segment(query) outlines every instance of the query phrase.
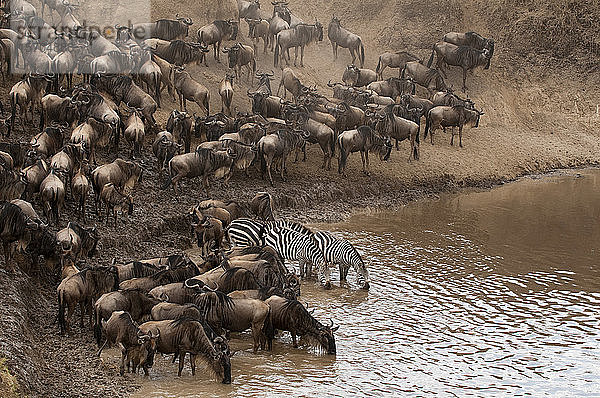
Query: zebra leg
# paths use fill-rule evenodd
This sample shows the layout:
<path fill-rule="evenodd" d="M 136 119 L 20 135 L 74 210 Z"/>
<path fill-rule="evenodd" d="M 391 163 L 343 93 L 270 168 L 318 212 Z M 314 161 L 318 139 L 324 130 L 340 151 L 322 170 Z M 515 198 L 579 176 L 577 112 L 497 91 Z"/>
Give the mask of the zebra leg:
<path fill-rule="evenodd" d="M 322 286 L 326 289 L 331 289 L 330 272 L 329 268 L 326 262 L 319 264 L 317 269 L 318 275 L 318 279 L 321 285 Z"/>

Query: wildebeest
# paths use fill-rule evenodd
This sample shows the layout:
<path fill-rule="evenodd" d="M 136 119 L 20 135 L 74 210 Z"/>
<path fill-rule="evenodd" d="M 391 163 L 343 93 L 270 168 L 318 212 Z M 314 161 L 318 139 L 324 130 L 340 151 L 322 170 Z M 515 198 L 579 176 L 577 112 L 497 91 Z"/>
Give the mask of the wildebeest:
<path fill-rule="evenodd" d="M 453 44 L 459 46 L 468 46 L 474 48 L 478 50 L 482 50 L 487 49 L 489 52 L 489 58 L 493 57 L 494 49 L 494 40 L 491 38 L 485 38 L 475 32 L 471 31 L 466 33 L 450 32 L 444 35 L 442 40 Z"/>
<path fill-rule="evenodd" d="M 124 311 L 115 311 L 102 326 L 105 331 L 106 337 L 105 343 L 100 347 L 98 338 L 99 351 L 96 356 L 100 356 L 101 352 L 107 343 L 119 345 L 122 355 L 120 369 L 120 374 L 124 375 L 125 361 L 129 368 L 129 361 L 131 353 L 136 350 L 143 350 L 143 355 L 133 362 L 133 371 L 139 365 L 143 368 L 146 375 L 148 375 L 148 368 L 153 365 L 154 355 L 156 348 L 156 340 L 160 338 L 160 331 L 150 331 L 146 333 L 142 331 L 134 322 L 130 314 Z"/>
<path fill-rule="evenodd" d="M 393 99 L 402 94 L 407 93 L 414 94 L 416 89 L 415 84 L 411 79 L 407 79 L 392 77 L 382 81 L 375 81 L 368 84 L 367 89 L 375 91 L 378 95 L 383 96 L 389 97 Z"/>
<path fill-rule="evenodd" d="M 11 265 L 11 256 L 10 245 L 15 242 L 19 241 L 19 246 L 26 247 L 26 243 L 28 238 L 28 233 L 32 230 L 38 228 L 38 224 L 28 219 L 24 212 L 15 204 L 7 202 L 0 202 L 0 240 L 2 241 L 3 247 L 5 266 L 11 270 L 15 269 Z"/>
<path fill-rule="evenodd" d="M 80 116 L 78 107 L 79 103 L 70 97 L 62 97 L 52 94 L 46 94 L 41 100 L 41 104 L 40 129 L 54 121 L 59 122 L 66 122 L 71 128 Z"/>
<path fill-rule="evenodd" d="M 225 178 L 225 182 L 229 178 L 235 155 L 230 151 L 213 151 L 209 149 L 201 148 L 197 148 L 194 152 L 174 156 L 168 163 L 169 178 L 161 188 L 165 189 L 171 184 L 177 196 L 178 195 L 177 186 L 178 182 L 184 177 L 189 178 L 202 177 L 202 184 L 206 191 L 207 196 L 209 196 L 209 186 L 208 179 L 212 174 L 217 178 Z"/>
<path fill-rule="evenodd" d="M 253 41 L 253 46 L 256 53 L 258 44 L 261 37 L 264 43 L 263 53 L 266 53 L 269 42 L 269 30 L 270 24 L 268 20 L 257 18 L 259 19 L 244 18 L 248 24 L 249 28 L 249 36 Z"/>
<path fill-rule="evenodd" d="M 50 161 L 50 168 L 67 174 L 70 179 L 73 175 L 74 167 L 79 164 L 80 164 L 83 159 L 85 148 L 83 144 L 84 143 L 76 144 L 69 143 L 64 145 L 60 151 L 53 155 Z"/>
<path fill-rule="evenodd" d="M 253 351 L 256 353 L 260 345 L 264 349 L 268 337 L 273 335 L 271 324 L 270 311 L 269 306 L 260 300 L 250 299 L 234 299 L 219 291 L 209 291 L 199 295 L 194 303 L 205 313 L 207 323 L 217 331 L 225 329 L 234 332 L 241 332 L 249 328 L 252 330 L 253 344 Z"/>
<path fill-rule="evenodd" d="M 79 168 L 78 172 L 74 175 L 71 181 L 71 192 L 74 200 L 77 204 L 77 210 L 82 219 L 85 224 L 86 220 L 86 204 L 87 198 L 91 185 L 88 177 L 89 173 L 89 166 L 86 161 L 82 161 Z"/>
<path fill-rule="evenodd" d="M 401 75 L 404 78 L 408 77 L 412 78 L 414 82 L 427 89 L 431 98 L 435 92 L 446 90 L 447 87 L 442 76 L 437 69 L 432 69 L 416 61 L 411 61 L 406 63 Z"/>
<path fill-rule="evenodd" d="M 329 326 L 325 326 L 315 319 L 299 301 L 295 300 L 291 300 L 276 296 L 272 296 L 265 301 L 271 309 L 271 316 L 274 330 L 280 330 L 289 331 L 292 337 L 294 347 L 297 347 L 296 337 L 300 335 L 308 344 L 316 347 L 330 355 L 336 355 L 336 347 L 334 333 L 338 330 L 339 326 L 333 326 L 333 320 Z M 269 346 L 273 343 L 269 340 Z"/>
<path fill-rule="evenodd" d="M 187 318 L 181 318 L 177 320 L 149 321 L 139 326 L 144 333 L 160 332 L 160 337 L 157 344 L 157 351 L 166 354 L 174 353 L 179 356 L 179 366 L 178 375 L 181 376 L 186 353 L 190 352 L 190 359 L 192 372 L 195 376 L 196 364 L 196 358 L 199 354 L 208 365 L 211 371 L 225 384 L 231 384 L 231 369 L 229 348 L 224 338 L 215 334 L 207 325 L 200 321 Z"/>
<path fill-rule="evenodd" d="M 370 175 L 369 166 L 368 153 L 373 152 L 377 153 L 382 161 L 388 160 L 391 152 L 392 146 L 391 141 L 386 137 L 379 137 L 370 126 L 361 126 L 354 130 L 349 130 L 345 131 L 338 136 L 337 142 L 339 149 L 338 172 L 346 176 L 345 172 L 347 160 L 350 153 L 360 151 L 363 169 L 363 173 Z"/>
<path fill-rule="evenodd" d="M 207 116 L 209 115 L 210 92 L 205 86 L 193 79 L 189 73 L 179 66 L 174 69 L 174 86 L 179 96 L 180 108 L 181 111 L 187 111 L 187 100 L 196 102 L 199 107 L 206 112 Z"/>
<path fill-rule="evenodd" d="M 198 42 L 208 46 L 213 45 L 214 59 L 220 62 L 219 54 L 222 40 L 236 40 L 237 34 L 238 34 L 239 24 L 236 20 L 231 19 L 229 20 L 217 20 L 208 25 L 201 27 L 197 32 Z M 207 64 L 205 58 L 205 64 Z"/>
<path fill-rule="evenodd" d="M 147 276 L 129 279 L 121 282 L 120 289 L 138 289 L 145 292 L 148 292 L 157 286 L 172 283 L 185 281 L 185 280 L 198 275 L 199 271 L 198 267 L 193 263 L 190 262 L 189 264 L 179 267 L 171 269 L 165 269 L 151 275 Z"/>
<path fill-rule="evenodd" d="M 298 47 L 300 47 L 301 52 L 300 67 L 304 66 L 303 63 L 304 47 L 312 42 L 321 41 L 323 40 L 323 28 L 322 24 L 315 20 L 315 24 L 298 24 L 292 28 L 283 30 L 277 33 L 275 40 L 274 62 L 274 66 L 278 66 L 278 63 L 283 64 L 279 58 L 280 56 L 286 60 L 286 65 L 289 65 L 290 56 L 289 55 L 289 48 L 295 47 L 295 52 L 294 67 L 297 63 Z"/>
<path fill-rule="evenodd" d="M 419 130 L 420 132 L 419 124 L 401 117 L 395 116 L 393 110 L 395 105 L 390 105 L 385 108 L 383 112 L 378 118 L 375 129 L 379 135 L 395 139 L 396 143 L 396 149 L 399 150 L 398 142 L 408 138 L 410 141 L 411 149 L 409 155 L 409 162 L 412 158 L 418 161 L 419 157 Z"/>
<path fill-rule="evenodd" d="M 445 74 L 445 66 L 448 65 L 461 67 L 463 71 L 463 92 L 467 91 L 466 82 L 466 76 L 468 72 L 479 66 L 484 66 L 484 69 L 489 69 L 491 58 L 490 53 L 488 49 L 480 50 L 467 46 L 459 46 L 443 41 L 434 44 L 431 56 L 428 62 L 428 67 L 430 67 L 436 54 L 437 54 L 437 69 Z"/>
<path fill-rule="evenodd" d="M 420 98 L 410 94 L 403 94 L 400 99 L 399 103 L 408 108 L 415 108 L 420 109 L 421 116 L 426 116 L 431 108 L 433 108 L 434 105 L 432 101 L 426 99 Z"/>
<path fill-rule="evenodd" d="M 183 146 L 186 153 L 190 151 L 192 125 L 193 121 L 191 116 L 185 112 L 180 112 L 174 109 L 169 116 L 166 126 L 166 130 L 173 135 L 174 140 L 178 143 L 180 147 Z"/>
<path fill-rule="evenodd" d="M 149 316 L 153 307 L 161 301 L 150 296 L 145 292 L 137 290 L 119 290 L 105 293 L 94 303 L 95 322 L 94 329 L 94 336 L 99 347 L 100 344 L 102 329 L 102 320 L 106 321 L 110 318 L 112 313 L 118 311 L 125 311 L 129 313 L 133 320 L 139 322 L 145 317 Z"/>
<path fill-rule="evenodd" d="M 234 76 L 230 74 L 227 74 L 224 79 L 220 81 L 219 88 L 219 94 L 221 98 L 222 107 L 221 108 L 221 112 L 225 113 L 230 116 L 232 116 L 231 107 L 234 91 Z"/>
<path fill-rule="evenodd" d="M 367 69 L 362 69 L 352 64 L 353 65 L 348 65 L 343 74 L 342 80 L 346 85 L 356 87 L 362 87 L 368 85 L 368 84 L 377 80 L 377 74 L 373 70 Z"/>
<path fill-rule="evenodd" d="M 228 62 L 229 68 L 234 69 L 238 82 L 241 77 L 241 69 L 244 65 L 248 71 L 247 80 L 249 80 L 252 76 L 252 83 L 256 69 L 256 60 L 254 50 L 252 47 L 244 45 L 242 43 L 238 43 L 228 48 L 224 48 L 222 51 L 228 54 Z"/>
<path fill-rule="evenodd" d="M 41 132 L 35 135 L 31 140 L 31 146 L 37 153 L 42 155 L 47 158 L 50 158 L 62 148 L 64 139 L 63 132 L 63 127 L 56 124 L 52 124 L 54 125 L 47 127 Z"/>
<path fill-rule="evenodd" d="M 272 195 L 267 192 L 258 192 L 249 203 L 249 207 L 253 214 L 254 214 L 260 219 L 267 221 L 273 221 L 275 220 L 273 211 L 274 203 Z"/>
<path fill-rule="evenodd" d="M 326 166 L 328 171 L 331 169 L 331 159 L 334 155 L 335 151 L 336 142 L 334 130 L 325 124 L 314 120 L 308 117 L 308 114 L 303 114 L 299 119 L 299 127 L 309 133 L 308 137 L 305 138 L 306 142 L 319 144 L 320 147 L 323 153 L 323 163 L 321 167 L 324 170 Z"/>
<path fill-rule="evenodd" d="M 173 65 L 167 61 L 163 59 L 156 54 L 153 53 L 151 56 L 152 61 L 160 68 L 161 74 L 161 86 L 160 90 L 164 89 L 166 85 L 168 93 L 173 98 L 173 102 L 176 102 L 176 98 L 174 89 L 173 76 Z"/>
<path fill-rule="evenodd" d="M 79 303 L 81 312 L 80 319 L 81 327 L 83 327 L 83 319 L 86 303 L 89 307 L 92 301 L 96 299 L 101 295 L 107 292 L 117 290 L 119 285 L 118 275 L 115 267 L 89 267 L 83 269 L 78 273 L 63 280 L 57 288 L 58 302 L 58 321 L 60 328 L 61 334 L 69 333 L 69 324 L 76 304 Z M 90 316 L 90 326 L 92 322 L 91 316 L 92 314 L 91 308 L 88 308 Z M 65 307 L 68 308 L 68 313 L 65 318 Z"/>
<path fill-rule="evenodd" d="M 203 214 L 197 214 L 198 222 L 192 222 L 191 226 L 196 235 L 198 248 L 201 248 L 201 254 L 205 256 L 209 255 L 212 251 L 221 249 L 221 247 L 224 236 L 223 227 L 223 222 L 215 217 L 206 216 L 200 217 Z"/>
<path fill-rule="evenodd" d="M 100 166 L 92 171 L 92 185 L 94 189 L 96 205 L 96 211 L 98 204 L 101 191 L 105 184 L 111 182 L 118 189 L 131 191 L 136 183 L 141 181 L 142 171 L 141 167 L 136 163 L 118 158 L 111 163 Z"/>
<path fill-rule="evenodd" d="M 157 47 L 153 52 L 161 58 L 170 63 L 177 66 L 182 66 L 189 63 L 195 62 L 199 65 L 205 60 L 206 54 L 209 50 L 208 48 L 200 43 L 195 43 L 185 42 L 181 40 L 175 40 L 163 47 Z"/>
<path fill-rule="evenodd" d="M 260 4 L 259 0 L 253 0 L 247 1 L 243 0 L 239 0 L 238 3 L 239 17 L 247 19 L 248 18 L 260 18 Z"/>
<path fill-rule="evenodd" d="M 135 154 L 139 156 L 144 145 L 145 133 L 144 123 L 142 119 L 143 115 L 141 109 L 135 109 L 129 108 L 129 114 L 124 114 L 123 125 L 123 135 L 125 139 L 129 144 L 131 148 L 131 158 L 134 158 Z"/>
<path fill-rule="evenodd" d="M 45 179 L 49 172 L 49 168 L 46 162 L 42 159 L 37 159 L 34 164 L 31 165 L 24 168 L 22 171 L 25 177 L 26 182 L 25 199 L 32 197 L 36 193 L 38 193 L 42 181 Z"/>
<path fill-rule="evenodd" d="M 283 19 L 280 13 L 274 11 L 273 15 L 269 23 L 269 34 L 270 48 L 272 52 L 274 49 L 276 35 L 283 30 L 290 28 L 289 22 Z"/>
<path fill-rule="evenodd" d="M 169 40 L 182 39 L 188 36 L 189 28 L 194 22 L 189 18 L 184 18 L 176 16 L 176 20 L 164 19 L 160 19 L 155 22 L 133 24 L 131 31 L 135 40 L 141 40 L 149 38 L 158 38 L 164 40 Z"/>
<path fill-rule="evenodd" d="M 357 35 L 341 27 L 340 21 L 341 20 L 334 15 L 328 27 L 328 37 L 332 45 L 334 61 L 337 59 L 337 55 L 338 46 L 344 48 L 348 48 L 352 58 L 352 64 L 355 64 L 357 56 L 360 62 L 360 67 L 363 68 L 365 59 L 364 48 L 361 38 Z"/>
<path fill-rule="evenodd" d="M 280 116 L 282 104 L 281 105 L 282 99 L 276 96 L 272 96 L 267 93 L 256 91 L 253 92 L 247 91 L 247 95 L 251 98 L 252 102 L 252 112 L 256 114 L 260 115 L 265 118 L 276 117 Z"/>
<path fill-rule="evenodd" d="M 204 319 L 204 316 L 196 305 L 191 303 L 181 304 L 166 302 L 161 302 L 153 307 L 151 311 L 151 319 L 155 321 L 166 320 L 174 320 L 182 318 L 188 318 L 198 320 Z M 165 298 L 169 298 L 167 294 Z"/>
<path fill-rule="evenodd" d="M 281 129 L 273 133 L 262 137 L 257 144 L 258 148 L 258 155 L 261 161 L 261 170 L 263 178 L 265 169 L 272 187 L 273 181 L 271 174 L 271 169 L 273 162 L 277 159 L 281 160 L 279 167 L 282 180 L 285 181 L 286 159 L 291 152 L 302 147 L 305 143 L 304 139 L 309 137 L 309 133 L 299 130 Z"/>
<path fill-rule="evenodd" d="M 71 257 L 74 262 L 87 257 L 90 258 L 96 254 L 99 237 L 96 227 L 90 228 L 85 228 L 74 222 L 69 222 L 66 228 L 59 230 L 56 234 L 56 241 L 61 250 L 61 260 L 64 260 L 67 256 Z"/>
<path fill-rule="evenodd" d="M 108 224 L 111 214 L 111 212 L 114 220 L 114 225 L 116 225 L 117 219 L 117 212 L 119 209 L 123 215 L 126 209 L 129 216 L 133 215 L 133 198 L 131 194 L 126 194 L 121 190 L 117 189 L 113 183 L 109 182 L 104 185 L 100 193 L 100 204 L 104 203 L 107 211 L 106 216 L 106 224 Z M 98 206 L 98 215 L 100 220 L 102 219 L 101 214 L 101 206 Z"/>
<path fill-rule="evenodd" d="M 111 126 L 90 116 L 82 123 L 75 127 L 71 133 L 70 142 L 74 144 L 81 144 L 86 150 L 88 160 L 96 165 L 96 150 L 98 146 L 104 147 L 107 146 L 111 138 L 110 136 Z"/>
<path fill-rule="evenodd" d="M 453 145 L 454 131 L 454 127 L 459 127 L 459 146 L 462 147 L 462 128 L 467 124 L 474 128 L 478 127 L 480 116 L 484 114 L 482 111 L 467 109 L 463 104 L 450 107 L 446 106 L 438 106 L 431 109 L 427 116 L 426 127 L 424 137 L 426 137 L 429 132 L 431 135 L 431 142 L 433 145 L 433 135 L 436 129 L 440 127 L 452 127 L 452 132 L 451 145 Z"/>
<path fill-rule="evenodd" d="M 178 154 L 183 146 L 175 141 L 171 133 L 167 131 L 162 132 L 158 133 L 153 144 L 152 149 L 154 154 L 157 158 L 158 162 L 159 179 L 162 179 L 162 175 L 163 171 L 167 166 L 169 161 L 177 154 Z"/>
<path fill-rule="evenodd" d="M 64 205 L 65 193 L 65 186 L 63 181 L 66 177 L 65 175 L 59 176 L 60 172 L 52 170 L 40 184 L 40 196 L 43 206 L 44 214 L 49 222 L 54 218 L 57 225 L 59 223 L 60 213 Z"/>
<path fill-rule="evenodd" d="M 301 95 L 305 87 L 300 81 L 294 72 L 291 68 L 286 68 L 282 70 L 282 75 L 278 89 L 276 94 L 279 95 L 279 91 L 283 86 L 284 92 L 284 99 L 286 98 L 288 90 L 292 95 L 295 100 Z"/>
<path fill-rule="evenodd" d="M 417 61 L 421 62 L 419 58 L 405 51 L 399 51 L 394 53 L 390 52 L 385 52 L 379 56 L 378 63 L 376 68 L 376 72 L 379 79 L 382 79 L 383 72 L 386 67 L 395 68 L 399 69 L 398 77 L 400 77 L 402 70 L 407 62 L 413 61 Z"/>

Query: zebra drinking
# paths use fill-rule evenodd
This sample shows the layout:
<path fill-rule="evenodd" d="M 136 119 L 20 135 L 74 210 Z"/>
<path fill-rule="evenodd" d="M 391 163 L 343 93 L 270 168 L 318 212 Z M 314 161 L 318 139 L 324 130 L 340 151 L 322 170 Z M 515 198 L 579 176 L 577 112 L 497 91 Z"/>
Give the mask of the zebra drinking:
<path fill-rule="evenodd" d="M 357 273 L 357 281 L 362 289 L 370 289 L 370 284 L 369 273 L 363 260 L 358 252 L 350 242 L 344 239 L 337 238 L 328 232 L 320 231 L 313 235 L 319 248 L 323 254 L 325 259 L 329 263 L 339 265 L 340 281 L 345 281 L 347 276 L 348 271 L 351 265 Z"/>

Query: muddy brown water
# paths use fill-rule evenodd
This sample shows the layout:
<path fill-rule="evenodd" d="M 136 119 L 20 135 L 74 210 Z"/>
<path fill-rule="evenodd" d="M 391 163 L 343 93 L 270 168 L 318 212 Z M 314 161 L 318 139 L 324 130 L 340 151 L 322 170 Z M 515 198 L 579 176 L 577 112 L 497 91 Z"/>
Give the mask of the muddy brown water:
<path fill-rule="evenodd" d="M 438 200 L 413 203 L 394 211 L 356 216 L 341 224 L 321 226 L 351 240 L 371 263 L 372 289 L 368 292 L 357 290 L 350 271 L 350 289 L 337 287 L 325 292 L 308 282 L 303 285 L 302 300 L 315 309 L 315 316 L 322 321 L 332 318 L 341 327 L 336 335 L 337 356 L 320 355 L 309 349 L 293 349 L 288 334 L 278 339 L 272 352 L 252 354 L 250 335 L 242 334 L 232 339 L 232 386 L 222 385 L 201 372 L 192 378 L 188 363 L 180 379 L 168 357 L 158 359 L 149 379 L 135 397 L 258 396 L 441 396 L 597 396 L 600 374 L 600 170 L 587 170 L 535 179 L 528 178 L 489 191 L 443 196 Z"/>

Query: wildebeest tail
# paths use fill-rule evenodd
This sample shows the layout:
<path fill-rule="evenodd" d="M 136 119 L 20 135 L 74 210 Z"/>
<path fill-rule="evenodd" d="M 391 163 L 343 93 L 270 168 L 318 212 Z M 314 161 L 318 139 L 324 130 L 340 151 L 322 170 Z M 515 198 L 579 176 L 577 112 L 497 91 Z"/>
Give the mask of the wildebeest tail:
<path fill-rule="evenodd" d="M 360 47 L 360 53 L 361 69 L 364 66 L 365 56 L 364 46 L 361 39 L 360 43 L 359 41 Z"/>
<path fill-rule="evenodd" d="M 60 290 L 58 294 L 58 321 L 61 334 L 64 334 L 66 326 L 64 306 L 64 294 L 63 290 Z"/>
<path fill-rule="evenodd" d="M 376 74 L 378 75 L 380 74 L 381 66 L 381 55 L 378 60 L 378 62 L 376 68 Z"/>
<path fill-rule="evenodd" d="M 16 92 L 12 92 L 10 93 L 11 113 L 11 120 L 8 129 L 8 133 L 6 134 L 10 135 L 11 132 L 14 127 L 15 118 L 17 102 L 17 94 Z"/>
<path fill-rule="evenodd" d="M 263 177 L 266 170 L 266 161 L 264 157 L 264 150 L 263 152 L 264 143 L 261 142 L 259 146 L 257 156 L 261 157 L 260 158 L 261 166 L 261 173 Z"/>
<path fill-rule="evenodd" d="M 264 322 L 262 330 L 267 342 L 267 349 L 270 350 L 272 349 L 272 342 L 275 336 L 275 330 L 273 326 L 271 309 L 269 309 L 269 312 Z"/>
<path fill-rule="evenodd" d="M 168 188 L 171 185 L 173 177 L 172 174 L 171 162 L 169 161 L 167 170 L 168 172 L 168 177 L 166 181 L 161 187 L 162 190 L 164 190 Z"/>
<path fill-rule="evenodd" d="M 344 150 L 343 147 L 343 140 L 339 137 L 338 136 L 339 154 L 338 169 L 338 173 L 341 174 L 343 169 L 345 168 L 347 159 L 347 155 Z"/>
<path fill-rule="evenodd" d="M 275 42 L 274 59 L 274 66 L 277 66 L 278 62 L 279 54 L 279 46 L 280 48 L 278 37 L 275 37 Z"/>
<path fill-rule="evenodd" d="M 335 131 L 332 135 L 330 145 L 331 153 L 331 157 L 334 157 L 335 153 L 336 145 L 336 136 Z"/>
<path fill-rule="evenodd" d="M 153 74 L 154 78 L 153 80 L 154 80 L 155 91 L 156 101 L 159 108 L 161 107 L 161 96 L 160 92 L 161 80 L 157 74 L 155 74 L 157 73 Z"/>
<path fill-rule="evenodd" d="M 435 54 L 435 44 L 432 49 L 432 53 L 428 61 L 427 66 L 427 67 L 431 67 L 431 65 L 432 65 Z"/>
<path fill-rule="evenodd" d="M 419 144 L 420 144 L 420 123 L 418 123 L 418 127 L 416 137 L 416 143 Z"/>
<path fill-rule="evenodd" d="M 424 135 L 424 139 L 426 138 L 428 133 L 431 126 L 430 111 L 429 111 L 426 116 L 426 123 Z"/>
<path fill-rule="evenodd" d="M 42 130 L 44 126 L 44 107 L 42 104 L 40 111 L 40 116 L 39 129 Z"/>
<path fill-rule="evenodd" d="M 101 347 L 102 327 L 101 321 L 101 317 L 98 311 L 95 311 L 95 320 L 94 329 L 93 334 L 94 332 L 94 337 L 99 348 Z"/>

